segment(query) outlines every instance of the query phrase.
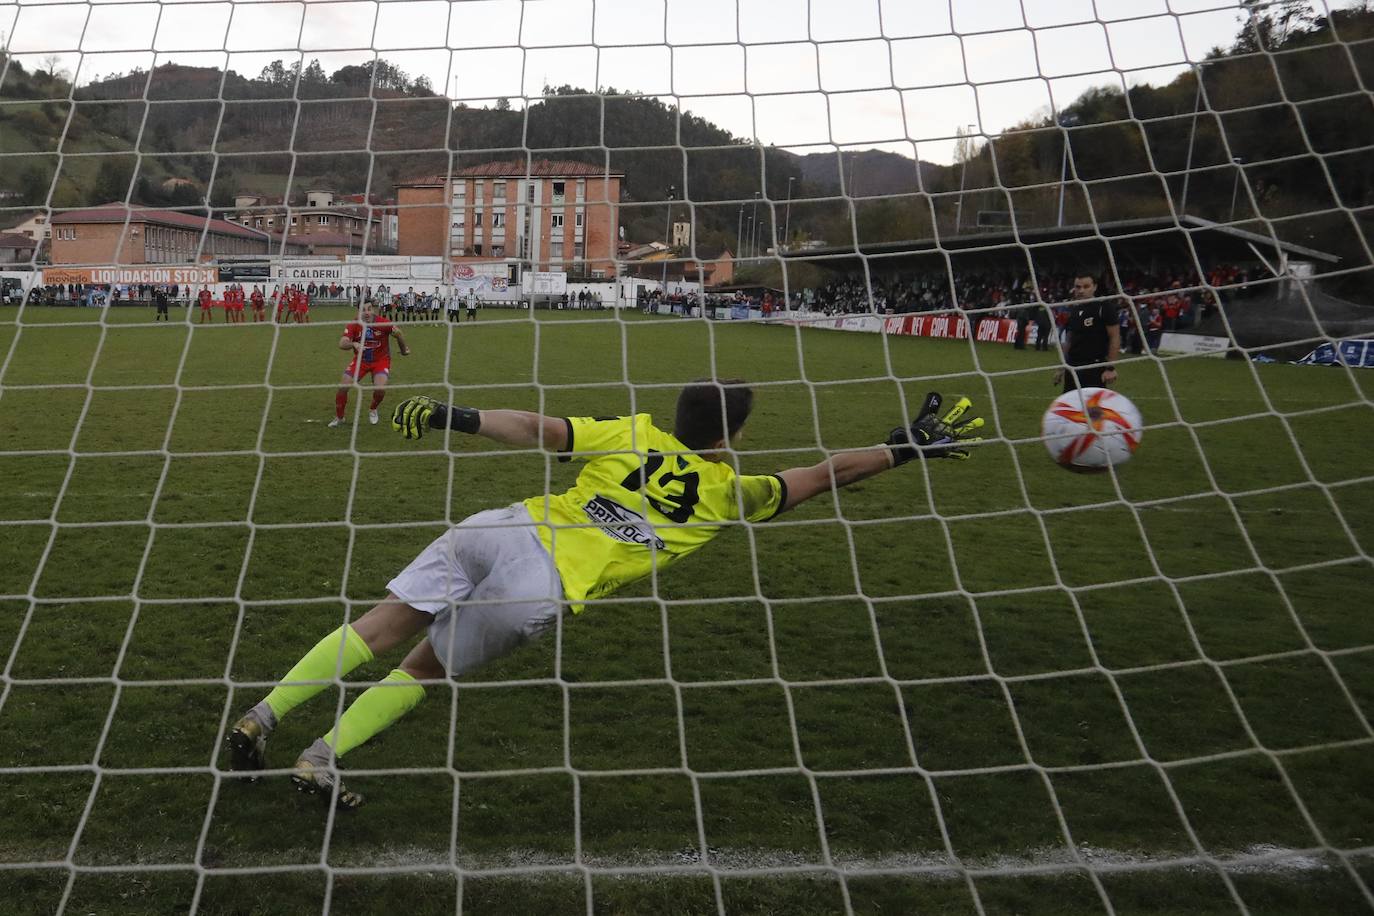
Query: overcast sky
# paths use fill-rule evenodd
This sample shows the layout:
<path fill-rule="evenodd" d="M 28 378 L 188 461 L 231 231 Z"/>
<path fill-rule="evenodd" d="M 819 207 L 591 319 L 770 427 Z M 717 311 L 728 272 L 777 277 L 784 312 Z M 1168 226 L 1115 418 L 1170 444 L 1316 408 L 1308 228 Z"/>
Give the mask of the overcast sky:
<path fill-rule="evenodd" d="M 962 126 L 985 136 L 1069 102 L 1090 85 L 1162 84 L 1217 45 L 1229 45 L 1239 27 L 1239 0 L 401 0 L 350 2 L 226 1 L 0 2 L 0 25 L 15 56 L 31 68 L 54 52 L 79 82 L 171 61 L 228 68 L 252 77 L 273 59 L 318 58 L 327 73 L 377 54 L 475 107 L 499 98 L 537 97 L 545 84 L 599 87 L 658 95 L 743 137 L 798 150 L 883 148 L 937 162 L 951 162 L 956 131 Z"/>

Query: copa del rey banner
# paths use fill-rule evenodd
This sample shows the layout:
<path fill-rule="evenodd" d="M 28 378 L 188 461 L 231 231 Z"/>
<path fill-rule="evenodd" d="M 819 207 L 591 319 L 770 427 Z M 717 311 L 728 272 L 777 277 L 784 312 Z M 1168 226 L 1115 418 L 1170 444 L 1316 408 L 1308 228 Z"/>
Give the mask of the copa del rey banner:
<path fill-rule="evenodd" d="M 965 339 L 970 336 L 971 323 L 967 316 L 953 313 L 921 313 L 882 317 L 869 315 L 821 318 L 816 319 L 804 318 L 795 322 L 809 327 L 853 331 L 884 332 L 890 335 L 938 338 Z M 976 341 L 1015 343 L 1017 329 L 1016 321 L 1005 318 L 982 318 L 972 328 Z M 1035 330 L 1032 324 L 1028 329 L 1028 342 L 1034 342 Z"/>
<path fill-rule="evenodd" d="M 924 313 L 889 317 L 884 319 L 886 333 L 893 335 L 917 336 L 939 338 L 967 339 L 970 335 L 970 321 L 966 316 L 940 313 Z M 977 341 L 1014 343 L 1016 339 L 1017 321 L 1005 318 L 984 318 L 977 321 L 972 331 Z"/>

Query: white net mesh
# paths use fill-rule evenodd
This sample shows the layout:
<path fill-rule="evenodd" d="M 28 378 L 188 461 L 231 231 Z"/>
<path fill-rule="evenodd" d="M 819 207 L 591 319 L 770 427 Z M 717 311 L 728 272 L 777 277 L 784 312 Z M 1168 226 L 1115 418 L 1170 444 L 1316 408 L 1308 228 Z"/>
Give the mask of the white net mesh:
<path fill-rule="evenodd" d="M 0 6 L 0 210 L 5 216 L 0 425 L 6 484 L 0 581 L 0 886 L 19 912 L 1043 912 L 1357 912 L 1374 908 L 1374 627 L 1370 623 L 1374 429 L 1369 392 L 1374 16 L 1364 3 L 860 2 L 475 2 L 26 4 Z M 769 524 L 731 526 L 699 554 L 568 617 L 546 638 L 455 682 L 429 684 L 425 704 L 342 762 L 367 807 L 337 813 L 286 793 L 288 762 L 400 657 L 364 665 L 282 721 L 265 780 L 251 785 L 227 770 L 224 733 L 321 635 L 361 615 L 433 536 L 475 512 L 570 486 L 575 472 L 545 453 L 459 435 L 407 444 L 385 426 L 391 407 L 410 393 L 560 416 L 652 414 L 667 428 L 682 384 L 705 376 L 748 378 L 758 406 L 731 458 L 744 473 L 769 473 L 882 439 L 933 389 L 972 396 L 989 425 L 970 462 L 920 462 L 815 500 Z M 1148 423 L 1140 454 L 1108 475 L 1072 477 L 1048 461 L 1039 433 L 1072 284 L 1087 272 L 1120 311 L 1119 387 Z M 412 346 L 372 427 L 366 385 L 352 387 L 342 427 L 327 429 L 344 328 L 364 294 L 385 302 Z M 223 292 L 314 285 L 309 322 L 266 301 L 234 323 Z"/>

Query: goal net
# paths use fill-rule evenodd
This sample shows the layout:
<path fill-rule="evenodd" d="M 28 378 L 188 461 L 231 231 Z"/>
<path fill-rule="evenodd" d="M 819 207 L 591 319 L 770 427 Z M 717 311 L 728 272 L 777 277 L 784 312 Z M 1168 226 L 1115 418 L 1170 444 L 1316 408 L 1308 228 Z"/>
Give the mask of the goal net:
<path fill-rule="evenodd" d="M 415 913 L 1366 912 L 1374 909 L 1374 616 L 1374 273 L 1374 13 L 1365 2 L 972 0 L 394 0 L 390 2 L 28 2 L 0 5 L 0 475 L 0 910 L 23 913 Z M 272 731 L 260 780 L 232 770 L 225 735 L 323 636 L 363 616 L 429 542 L 472 514 L 567 490 L 584 464 L 454 431 L 410 442 L 391 431 L 391 410 L 409 396 L 565 417 L 649 416 L 668 431 L 684 384 L 705 378 L 746 380 L 755 393 L 753 417 L 720 457 L 742 474 L 767 475 L 880 442 L 910 421 L 929 390 L 970 398 L 987 423 L 968 461 L 917 460 L 759 522 L 731 522 L 701 551 L 560 616 L 547 635 L 460 677 L 426 682 L 422 704 L 337 762 L 364 807 L 345 811 L 292 791 L 291 763 L 404 658 L 410 642 L 333 676 Z M 1040 430 L 1066 362 L 1131 399 L 1145 419 L 1134 458 L 1098 474 L 1070 474 L 1049 457 Z M 393 323 L 388 384 L 345 376 L 364 306 Z M 655 539 L 682 520 L 660 504 L 637 535 Z"/>

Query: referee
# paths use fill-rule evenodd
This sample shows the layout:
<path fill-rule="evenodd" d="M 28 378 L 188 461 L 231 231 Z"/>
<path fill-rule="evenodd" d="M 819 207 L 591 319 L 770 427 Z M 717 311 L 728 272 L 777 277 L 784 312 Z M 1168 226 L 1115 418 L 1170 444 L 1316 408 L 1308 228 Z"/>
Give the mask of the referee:
<path fill-rule="evenodd" d="M 1081 387 L 1112 387 L 1118 379 L 1115 365 L 1120 353 L 1120 332 L 1116 305 L 1114 298 L 1096 299 L 1097 281 L 1089 272 L 1079 272 L 1075 277 L 1071 294 L 1072 304 L 1062 345 L 1062 353 L 1065 366 L 1061 366 L 1054 375 L 1054 385 L 1062 384 L 1065 394 Z"/>

